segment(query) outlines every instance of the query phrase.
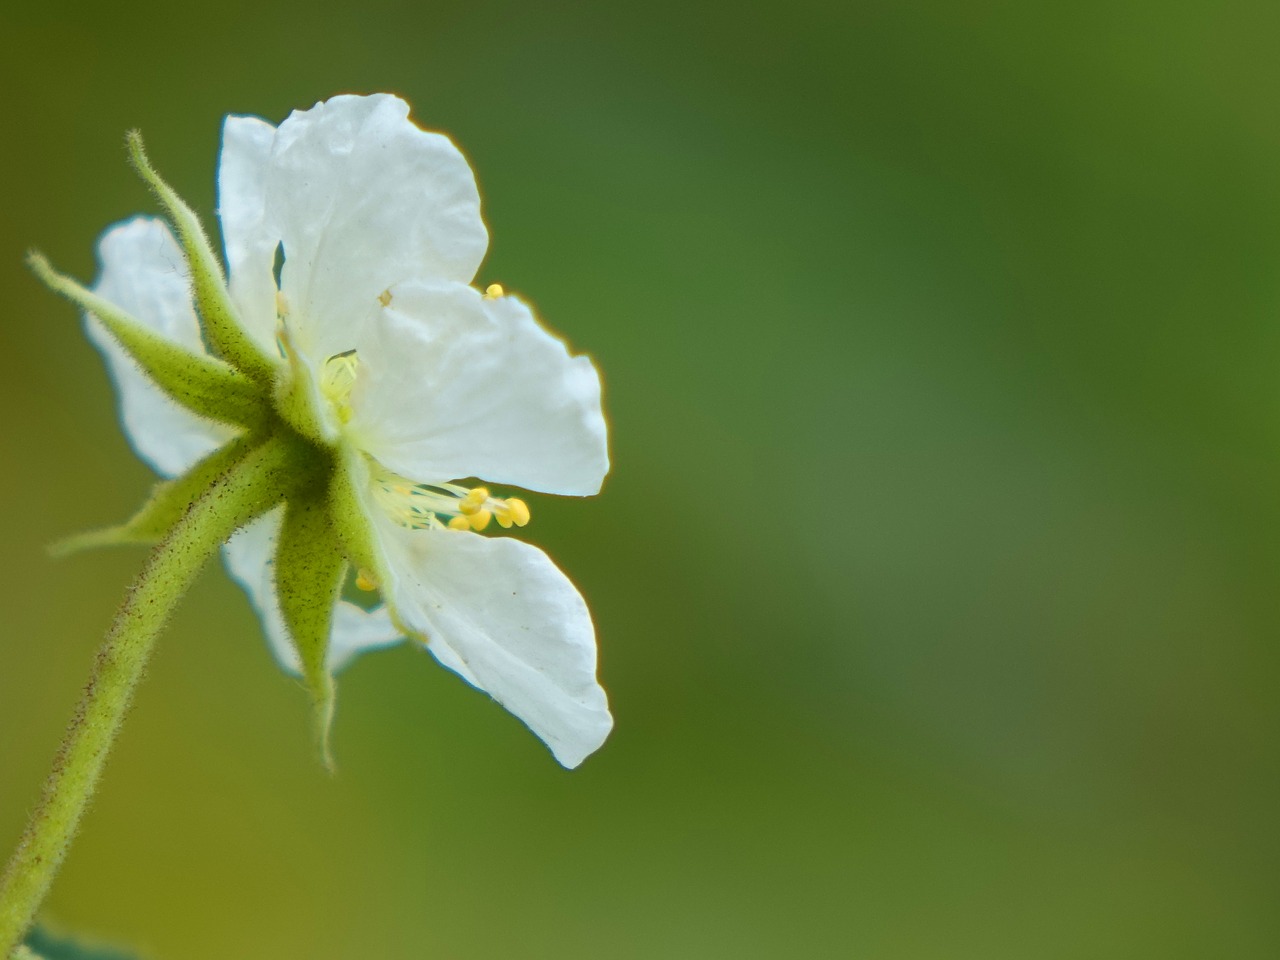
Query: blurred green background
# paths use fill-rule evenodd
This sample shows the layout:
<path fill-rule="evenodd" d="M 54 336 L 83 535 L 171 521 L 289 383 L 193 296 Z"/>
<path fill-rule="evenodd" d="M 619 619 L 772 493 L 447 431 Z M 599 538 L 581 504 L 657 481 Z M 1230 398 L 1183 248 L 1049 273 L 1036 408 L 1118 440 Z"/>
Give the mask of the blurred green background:
<path fill-rule="evenodd" d="M 341 91 L 398 91 L 423 125 L 453 135 L 476 166 L 494 244 L 479 279 L 519 291 L 605 371 L 616 467 L 602 497 L 577 503 L 535 497 L 532 537 L 569 571 L 592 604 L 618 729 L 602 752 L 568 775 L 513 718 L 410 648 L 367 656 L 341 677 L 335 780 L 312 759 L 304 695 L 273 665 L 245 599 L 219 569 L 206 574 L 165 639 L 48 912 L 65 927 L 140 947 L 157 960 L 381 958 L 1272 958 L 1280 954 L 1276 637 L 1280 632 L 1280 6 L 1263 0 L 1229 3 L 804 0 L 751 4 L 360 3 L 51 3 L 0 7 L 7 128 L 0 157 L 0 396 L 4 535 L 0 540 L 0 847 L 15 841 L 111 614 L 144 555 L 127 549 L 52 563 L 41 548 L 60 535 L 126 517 L 151 482 L 118 430 L 111 387 L 71 308 L 38 287 L 20 261 L 32 244 L 82 279 L 94 276 L 94 241 L 108 224 L 154 206 L 123 160 L 122 132 L 140 126 L 159 167 L 211 222 L 220 118 L 229 111 L 272 119 Z"/>

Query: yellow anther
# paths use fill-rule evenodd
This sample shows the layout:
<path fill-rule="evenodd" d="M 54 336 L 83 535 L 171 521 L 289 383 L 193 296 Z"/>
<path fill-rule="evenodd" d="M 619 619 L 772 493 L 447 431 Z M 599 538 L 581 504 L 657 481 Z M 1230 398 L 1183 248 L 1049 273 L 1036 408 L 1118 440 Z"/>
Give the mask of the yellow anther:
<path fill-rule="evenodd" d="M 523 527 L 529 523 L 531 515 L 529 508 L 523 500 L 518 498 L 508 498 L 506 502 L 507 511 L 513 523 L 519 527 Z"/>
<path fill-rule="evenodd" d="M 442 529 L 484 531 L 495 519 L 502 528 L 524 527 L 531 521 L 531 511 L 525 500 L 515 497 L 504 499 L 493 497 L 488 488 L 480 486 L 470 489 L 452 482 L 416 483 L 371 461 L 376 468 L 371 489 L 373 496 L 388 512 L 396 522 L 411 529 Z M 373 576 L 362 571 L 371 581 Z M 353 370 L 355 361 L 352 353 Z"/>
<path fill-rule="evenodd" d="M 483 298 L 489 300 L 495 300 L 505 295 L 505 290 L 501 284 L 494 283 L 489 285 L 486 289 Z"/>
<path fill-rule="evenodd" d="M 468 492 L 459 502 L 458 508 L 459 512 L 465 515 L 471 515 L 481 510 L 489 496 L 489 491 L 483 487 L 477 487 Z"/>
<path fill-rule="evenodd" d="M 377 580 L 371 572 L 365 569 L 360 569 L 357 575 L 355 582 L 356 586 L 361 590 L 366 591 L 372 591 L 378 588 Z"/>
<path fill-rule="evenodd" d="M 518 498 L 511 498 L 504 500 L 493 501 L 494 514 L 499 524 L 504 528 L 509 528 L 514 525 L 521 527 L 527 525 L 530 519 L 530 511 L 526 503 Z"/>
<path fill-rule="evenodd" d="M 392 300 L 392 293 L 388 290 L 384 290 L 377 298 L 379 302 L 384 308 L 389 306 Z"/>

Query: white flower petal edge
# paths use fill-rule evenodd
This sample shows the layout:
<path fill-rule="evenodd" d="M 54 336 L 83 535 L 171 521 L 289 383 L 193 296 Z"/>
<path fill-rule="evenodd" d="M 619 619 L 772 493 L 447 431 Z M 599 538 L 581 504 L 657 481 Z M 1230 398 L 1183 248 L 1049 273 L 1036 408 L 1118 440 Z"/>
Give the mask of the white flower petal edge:
<path fill-rule="evenodd" d="M 377 297 L 390 287 L 409 279 L 444 279 L 467 283 L 473 278 L 487 250 L 488 235 L 480 216 L 480 197 L 469 164 L 447 136 L 422 130 L 408 119 L 409 105 L 392 95 L 336 96 L 305 111 L 295 111 L 268 137 L 269 124 L 254 118 L 229 118 L 224 129 L 224 153 L 219 172 L 220 210 L 233 288 L 242 311 L 256 323 L 269 322 L 274 336 L 275 296 L 263 279 L 271 272 L 278 242 L 284 251 L 281 286 L 288 312 L 306 320 L 299 330 L 299 344 L 317 364 L 351 346 L 360 329 L 378 307 Z"/>
<path fill-rule="evenodd" d="M 402 623 L 426 637 L 438 660 L 487 693 L 539 735 L 562 765 L 572 769 L 603 744 L 613 725 L 605 694 L 596 679 L 596 646 L 594 629 L 586 604 L 575 587 L 540 549 L 509 537 L 491 538 L 472 533 L 449 530 L 411 531 L 380 517 L 377 523 L 393 581 L 383 588 Z"/>
<path fill-rule="evenodd" d="M 219 221 L 223 238 L 230 296 L 250 334 L 274 356 L 277 316 L 275 254 L 280 237 L 266 222 L 266 171 L 276 133 L 274 126 L 256 117 L 228 116 L 224 122 L 217 180 Z"/>
<path fill-rule="evenodd" d="M 606 424 L 602 413 L 600 377 L 588 356 L 571 356 L 565 344 L 540 326 L 527 305 L 510 295 L 488 300 L 472 287 L 455 283 L 408 282 L 391 289 L 389 300 L 356 346 L 361 368 L 351 399 L 352 419 L 347 431 L 356 444 L 396 473 L 424 482 L 476 477 L 495 483 L 555 494 L 585 496 L 597 493 L 609 468 Z"/>
<path fill-rule="evenodd" d="M 189 273 L 183 255 L 167 225 L 157 219 L 138 217 L 108 229 L 99 242 L 100 274 L 94 290 L 159 334 L 197 353 L 205 353 L 198 321 L 191 301 Z M 86 317 L 86 333 L 103 355 L 119 391 L 121 418 L 126 433 L 137 454 L 163 476 L 177 476 L 225 443 L 235 432 L 232 428 L 203 420 L 176 403 L 156 387 L 90 313 Z"/>
<path fill-rule="evenodd" d="M 279 507 L 237 532 L 224 547 L 224 558 L 230 574 L 246 591 L 263 624 L 270 647 L 276 659 L 285 670 L 296 675 L 301 673 L 300 660 L 290 638 L 279 607 L 274 576 L 274 559 L 276 543 L 283 518 L 283 507 Z M 348 664 L 358 653 L 394 644 L 403 639 L 403 633 L 393 625 L 385 606 L 369 612 L 341 599 L 335 607 L 327 659 L 328 670 L 335 673 Z"/>

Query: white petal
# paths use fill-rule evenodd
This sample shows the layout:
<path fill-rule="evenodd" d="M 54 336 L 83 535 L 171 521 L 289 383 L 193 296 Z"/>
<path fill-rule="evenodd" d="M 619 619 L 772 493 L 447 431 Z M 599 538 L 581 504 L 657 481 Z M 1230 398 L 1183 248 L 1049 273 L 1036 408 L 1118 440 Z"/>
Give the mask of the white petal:
<path fill-rule="evenodd" d="M 100 274 L 94 290 L 157 333 L 193 351 L 204 352 L 199 325 L 192 304 L 187 267 L 182 254 L 167 225 L 153 218 L 139 217 L 109 229 L 99 241 Z M 86 315 L 86 333 L 103 354 L 119 392 L 122 424 L 138 455 L 164 476 L 176 476 L 222 445 L 235 431 L 230 427 L 205 421 L 183 408 L 154 385 L 92 315 Z"/>
<path fill-rule="evenodd" d="M 528 725 L 551 749 L 559 763 L 572 769 L 601 745 L 613 726 L 605 693 L 596 680 L 596 648 L 594 630 L 586 604 L 574 586 L 541 550 L 515 539 L 448 530 L 410 530 L 380 519 L 379 532 L 389 561 L 391 580 L 384 592 L 402 622 L 426 636 L 438 659 L 464 676 Z"/>
<path fill-rule="evenodd" d="M 280 281 L 292 317 L 296 318 L 303 347 L 315 362 L 353 348 L 358 330 L 376 308 L 380 293 L 410 278 L 436 278 L 470 282 L 486 251 L 488 236 L 480 216 L 479 192 L 467 161 L 446 136 L 423 131 L 408 119 L 409 106 L 394 96 L 381 94 L 372 96 L 339 96 L 292 115 L 281 124 L 274 139 L 266 199 L 267 218 L 282 239 L 285 260 Z"/>
<path fill-rule="evenodd" d="M 392 623 L 388 608 L 384 605 L 371 610 L 367 610 L 342 599 L 335 608 L 327 660 L 330 671 L 337 674 L 360 653 L 396 644 L 404 639 L 404 634 Z"/>
<path fill-rule="evenodd" d="M 291 674 L 301 674 L 300 660 L 291 640 L 278 603 L 274 574 L 275 547 L 283 517 L 284 507 L 278 507 L 236 533 L 224 547 L 224 558 L 231 575 L 246 591 L 261 620 L 271 650 L 281 667 Z M 369 612 L 346 601 L 339 601 L 335 607 L 327 659 L 329 670 L 336 674 L 359 653 L 398 642 L 404 636 L 392 623 L 385 605 Z"/>
<path fill-rule="evenodd" d="M 219 218 L 224 242 L 230 295 L 245 325 L 256 339 L 273 354 L 276 318 L 276 284 L 274 272 L 274 258 L 280 239 L 278 232 L 266 220 L 266 199 L 271 152 L 277 128 L 256 117 L 228 116 L 224 123 L 218 175 Z"/>
<path fill-rule="evenodd" d="M 589 495 L 597 493 L 610 464 L 599 377 L 589 357 L 571 357 L 565 344 L 540 326 L 527 306 L 511 296 L 488 301 L 467 285 L 413 282 L 394 288 L 389 306 L 380 310 L 358 347 L 359 371 L 352 399 L 351 435 L 355 442 L 389 468 L 414 480 L 435 481 L 479 477 L 491 482 L 564 495 Z"/>

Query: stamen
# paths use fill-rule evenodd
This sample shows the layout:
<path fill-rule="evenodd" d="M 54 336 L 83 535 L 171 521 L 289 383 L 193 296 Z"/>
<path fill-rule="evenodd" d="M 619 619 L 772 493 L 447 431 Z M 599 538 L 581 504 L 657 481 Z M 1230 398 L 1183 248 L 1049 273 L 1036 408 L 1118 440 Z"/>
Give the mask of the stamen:
<path fill-rule="evenodd" d="M 355 351 L 348 351 L 332 357 L 327 361 L 322 371 L 319 385 L 322 393 L 332 404 L 340 422 L 347 423 L 351 417 L 350 396 L 355 384 L 358 368 L 358 359 Z"/>
<path fill-rule="evenodd" d="M 378 583 L 376 578 L 372 572 L 366 569 L 360 569 L 355 580 L 355 584 L 360 590 L 367 591 L 372 591 L 378 589 Z"/>
<path fill-rule="evenodd" d="M 459 512 L 465 515 L 471 515 L 479 512 L 489 497 L 489 489 L 482 487 L 477 487 L 467 493 L 458 506 Z"/>
<path fill-rule="evenodd" d="M 489 285 L 486 289 L 483 295 L 483 299 L 490 300 L 495 300 L 505 295 L 505 290 L 501 284 L 494 283 Z"/>
<path fill-rule="evenodd" d="M 372 471 L 372 492 L 375 499 L 397 523 L 412 529 L 439 529 L 445 527 L 456 530 L 484 531 L 495 518 L 503 528 L 526 525 L 531 518 L 527 503 L 518 498 L 503 499 L 492 497 L 485 487 L 470 489 L 454 483 L 422 484 L 411 481 L 371 461 Z"/>
<path fill-rule="evenodd" d="M 509 514 L 514 524 L 519 527 L 524 527 L 530 522 L 531 516 L 531 512 L 528 506 L 522 499 L 516 498 L 509 498 L 506 502 Z"/>
<path fill-rule="evenodd" d="M 504 528 L 509 528 L 513 525 L 520 527 L 527 525 L 530 520 L 530 511 L 526 503 L 518 498 L 510 498 L 504 501 L 494 501 L 494 513 L 499 524 Z"/>

